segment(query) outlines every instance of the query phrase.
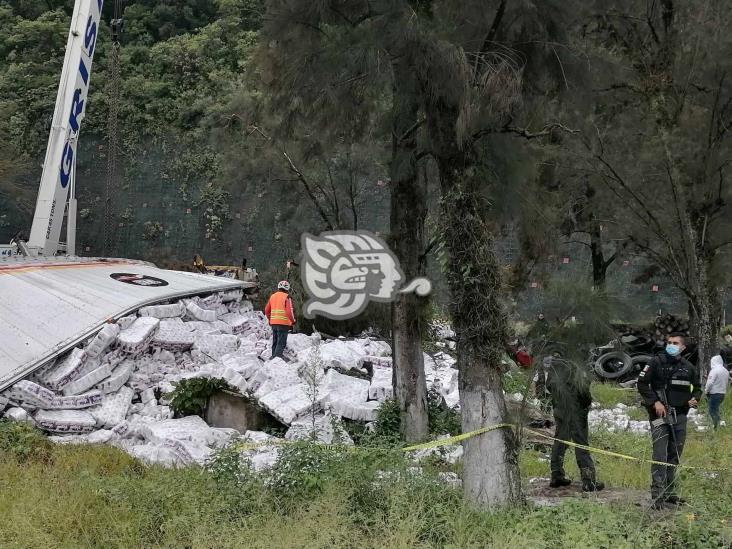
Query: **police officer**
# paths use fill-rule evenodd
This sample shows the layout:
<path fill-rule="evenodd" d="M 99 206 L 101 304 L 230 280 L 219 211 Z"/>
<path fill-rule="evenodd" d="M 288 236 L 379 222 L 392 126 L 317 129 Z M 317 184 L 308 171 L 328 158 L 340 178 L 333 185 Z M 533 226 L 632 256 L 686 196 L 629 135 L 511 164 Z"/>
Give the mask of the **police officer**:
<path fill-rule="evenodd" d="M 545 361 L 547 372 L 547 386 L 550 390 L 555 424 L 555 438 L 569 441 L 588 446 L 588 415 L 592 400 L 590 389 L 590 381 L 585 371 L 566 360 L 559 358 L 559 353 L 555 353 Z M 587 492 L 604 490 L 604 483 L 597 481 L 594 463 L 588 451 L 582 448 L 574 447 L 575 455 L 582 479 L 582 490 Z M 551 476 L 550 487 L 555 488 L 570 485 L 572 481 L 565 476 L 563 464 L 567 445 L 558 441 L 554 441 L 551 456 Z"/>
<path fill-rule="evenodd" d="M 686 437 L 687 415 L 690 407 L 696 407 L 701 396 L 701 386 L 698 368 L 680 356 L 685 348 L 685 335 L 678 333 L 673 333 L 668 336 L 665 351 L 655 356 L 639 375 L 637 386 L 649 414 L 653 449 L 652 460 L 675 465 L 679 464 Z M 651 486 L 652 508 L 657 509 L 685 503 L 675 492 L 675 467 L 652 464 L 651 469 L 652 482 Z"/>

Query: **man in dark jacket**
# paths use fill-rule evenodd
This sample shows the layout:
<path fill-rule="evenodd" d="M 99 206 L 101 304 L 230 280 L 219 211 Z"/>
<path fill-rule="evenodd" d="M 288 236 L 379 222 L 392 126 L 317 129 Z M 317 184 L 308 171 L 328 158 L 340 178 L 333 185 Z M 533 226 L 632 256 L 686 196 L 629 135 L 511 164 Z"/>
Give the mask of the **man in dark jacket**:
<path fill-rule="evenodd" d="M 547 386 L 551 394 L 555 426 L 555 438 L 588 446 L 588 415 L 592 400 L 590 389 L 590 381 L 585 371 L 568 361 L 557 357 L 555 352 L 555 356 L 546 358 L 547 376 Z M 598 491 L 604 489 L 604 483 L 597 481 L 594 463 L 588 451 L 582 448 L 575 447 L 575 456 L 581 475 L 583 491 Z M 552 448 L 551 459 L 551 476 L 550 487 L 568 486 L 572 481 L 565 476 L 563 464 L 567 445 L 555 440 Z"/>
<path fill-rule="evenodd" d="M 641 373 L 638 379 L 637 387 L 649 414 L 653 447 L 652 460 L 678 466 L 682 454 L 686 436 L 687 416 L 690 407 L 696 407 L 702 391 L 698 368 L 680 356 L 685 348 L 685 338 L 683 334 L 675 333 L 668 336 L 665 351 L 655 356 Z M 654 509 L 662 509 L 667 506 L 680 504 L 684 502 L 675 492 L 675 467 L 651 464 L 651 489 L 652 505 Z"/>

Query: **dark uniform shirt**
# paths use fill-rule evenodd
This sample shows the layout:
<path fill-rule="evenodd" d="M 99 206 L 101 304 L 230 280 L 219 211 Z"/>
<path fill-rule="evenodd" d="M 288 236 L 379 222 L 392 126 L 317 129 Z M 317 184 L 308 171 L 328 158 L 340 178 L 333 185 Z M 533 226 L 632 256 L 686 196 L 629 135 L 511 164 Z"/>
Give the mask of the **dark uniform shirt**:
<path fill-rule="evenodd" d="M 589 379 L 584 371 L 570 362 L 560 359 L 552 359 L 547 372 L 547 385 L 552 397 L 552 403 L 555 414 L 567 417 L 586 411 L 590 408 L 592 401 Z"/>
<path fill-rule="evenodd" d="M 637 387 L 651 418 L 655 420 L 655 413 L 653 409 L 655 402 L 661 401 L 660 392 L 665 389 L 668 405 L 675 408 L 678 414 L 687 414 L 689 409 L 688 401 L 693 398 L 699 400 L 702 390 L 698 368 L 682 357 L 672 357 L 664 352 L 655 356 L 639 375 Z"/>

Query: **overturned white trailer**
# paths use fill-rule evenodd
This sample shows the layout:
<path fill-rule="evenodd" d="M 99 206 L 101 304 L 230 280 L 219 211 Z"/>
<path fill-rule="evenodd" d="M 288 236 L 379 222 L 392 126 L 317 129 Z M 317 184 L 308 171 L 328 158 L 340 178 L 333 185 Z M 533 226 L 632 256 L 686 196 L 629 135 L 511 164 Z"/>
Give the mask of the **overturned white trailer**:
<path fill-rule="evenodd" d="M 219 291 L 255 288 L 255 283 L 197 274 L 159 269 L 148 263 L 124 259 L 78 258 L 56 257 L 52 258 L 19 258 L 0 260 L 0 391 L 27 376 L 48 362 L 69 351 L 96 333 L 109 319 L 117 319 L 134 312 L 141 307 L 187 296 L 202 295 Z"/>

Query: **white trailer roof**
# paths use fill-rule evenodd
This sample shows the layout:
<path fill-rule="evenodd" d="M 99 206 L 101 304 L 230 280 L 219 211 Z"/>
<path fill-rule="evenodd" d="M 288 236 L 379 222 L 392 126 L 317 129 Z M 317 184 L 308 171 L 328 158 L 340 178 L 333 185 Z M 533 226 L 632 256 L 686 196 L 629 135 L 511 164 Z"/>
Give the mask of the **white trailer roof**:
<path fill-rule="evenodd" d="M 253 283 L 191 273 L 159 269 L 148 263 L 122 259 L 69 258 L 36 259 L 16 258 L 0 261 L 0 390 L 28 375 L 47 362 L 71 349 L 100 329 L 108 319 L 124 316 L 143 306 L 186 296 L 240 288 L 254 287 Z"/>

